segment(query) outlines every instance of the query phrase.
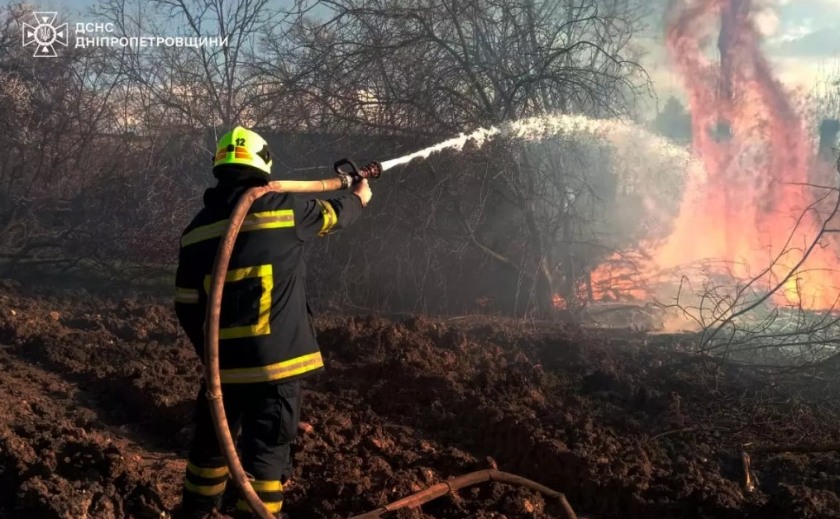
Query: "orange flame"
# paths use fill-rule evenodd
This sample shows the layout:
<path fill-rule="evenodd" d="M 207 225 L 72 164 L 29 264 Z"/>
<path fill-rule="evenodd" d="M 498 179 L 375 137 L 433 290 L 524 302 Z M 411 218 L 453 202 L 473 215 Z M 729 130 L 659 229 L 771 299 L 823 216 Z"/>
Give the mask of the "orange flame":
<path fill-rule="evenodd" d="M 727 274 L 743 280 L 759 277 L 764 287 L 783 286 L 774 294 L 775 302 L 815 309 L 832 309 L 837 301 L 840 273 L 836 242 L 815 248 L 794 275 L 782 282 L 803 258 L 806 248 L 817 236 L 837 195 L 814 185 L 835 185 L 831 166 L 817 161 L 804 119 L 791 102 L 759 48 L 761 37 L 755 27 L 751 0 L 673 0 L 668 14 L 667 49 L 685 84 L 692 116 L 693 152 L 702 159 L 706 178 L 693 177 L 687 186 L 680 214 L 668 240 L 654 248 L 650 260 L 636 279 L 650 278 L 650 273 L 708 259 L 727 265 Z M 709 58 L 703 44 L 710 41 L 717 17 L 721 20 L 717 45 L 721 56 L 718 63 Z M 611 275 L 604 266 L 593 272 L 593 286 L 606 281 Z"/>

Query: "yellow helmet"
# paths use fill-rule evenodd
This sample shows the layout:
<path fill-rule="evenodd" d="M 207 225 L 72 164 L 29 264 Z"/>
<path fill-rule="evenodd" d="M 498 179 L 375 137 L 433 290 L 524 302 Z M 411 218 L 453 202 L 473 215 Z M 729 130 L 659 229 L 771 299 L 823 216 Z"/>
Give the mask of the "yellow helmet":
<path fill-rule="evenodd" d="M 267 175 L 271 175 L 272 158 L 266 141 L 258 134 L 251 130 L 238 126 L 223 136 L 219 141 L 214 158 L 213 167 L 228 165 L 240 165 L 255 168 Z"/>

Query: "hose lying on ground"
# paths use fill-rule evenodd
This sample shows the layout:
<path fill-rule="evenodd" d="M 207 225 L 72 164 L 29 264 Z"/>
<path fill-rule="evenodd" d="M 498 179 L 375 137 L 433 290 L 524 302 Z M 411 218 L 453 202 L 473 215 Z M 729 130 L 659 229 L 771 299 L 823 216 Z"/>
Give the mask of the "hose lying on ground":
<path fill-rule="evenodd" d="M 565 495 L 525 478 L 501 471 L 488 469 L 463 475 L 435 485 L 427 489 L 411 495 L 375 510 L 364 514 L 351 517 L 351 519 L 377 519 L 388 513 L 404 508 L 415 508 L 425 503 L 450 493 L 469 486 L 490 481 L 520 486 L 539 492 L 549 497 L 558 499 L 562 508 L 565 519 L 578 519 L 567 500 Z"/>
<path fill-rule="evenodd" d="M 339 177 L 324 180 L 306 181 L 274 181 L 263 187 L 251 188 L 241 197 L 230 216 L 228 225 L 221 240 L 212 271 L 205 323 L 205 350 L 204 375 L 207 388 L 207 397 L 217 437 L 232 479 L 253 512 L 263 519 L 274 519 L 254 490 L 237 454 L 235 442 L 231 435 L 223 403 L 219 370 L 219 325 L 223 288 L 233 248 L 245 217 L 255 200 L 270 192 L 305 193 L 316 193 L 341 189 L 344 185 Z M 433 486 L 427 489 L 371 512 L 357 516 L 352 519 L 376 519 L 386 513 L 406 507 L 415 507 L 459 489 L 488 481 L 492 481 L 522 486 L 559 500 L 564 511 L 566 519 L 578 519 L 564 495 L 530 480 L 511 474 L 494 470 L 485 470 L 467 474 Z"/>

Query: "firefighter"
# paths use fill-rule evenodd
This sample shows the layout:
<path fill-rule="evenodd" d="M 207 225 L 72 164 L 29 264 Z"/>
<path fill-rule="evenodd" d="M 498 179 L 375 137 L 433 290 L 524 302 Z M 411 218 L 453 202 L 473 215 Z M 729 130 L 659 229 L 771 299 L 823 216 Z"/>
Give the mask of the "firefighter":
<path fill-rule="evenodd" d="M 300 413 L 302 379 L 324 369 L 304 288 L 304 243 L 355 223 L 372 196 L 366 180 L 360 182 L 349 192 L 322 199 L 304 199 L 293 195 L 270 192 L 255 201 L 246 217 L 232 253 L 224 287 L 220 323 L 219 358 L 224 407 L 234 439 L 240 429 L 239 446 L 243 466 L 251 479 L 252 486 L 270 512 L 282 518 L 283 487 L 293 473 L 290 446 L 296 437 Z M 182 233 L 176 280 L 175 306 L 177 317 L 200 358 L 203 354 L 205 311 L 213 262 L 228 218 L 240 196 L 249 188 L 265 185 L 271 177 L 272 157 L 265 139 L 251 130 L 237 126 L 219 140 L 213 164 L 213 173 L 219 184 L 204 193 L 204 206 Z M 180 516 L 186 518 L 204 517 L 219 508 L 229 475 L 215 435 L 203 381 L 196 400 L 195 429 L 185 475 Z M 245 500 L 237 501 L 237 512 L 243 517 L 252 517 Z"/>

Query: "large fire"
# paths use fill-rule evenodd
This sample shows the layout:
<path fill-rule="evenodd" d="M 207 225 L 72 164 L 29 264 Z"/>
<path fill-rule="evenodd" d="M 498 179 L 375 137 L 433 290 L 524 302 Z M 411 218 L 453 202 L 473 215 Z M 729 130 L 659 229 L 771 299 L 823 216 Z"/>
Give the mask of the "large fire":
<path fill-rule="evenodd" d="M 840 292 L 840 262 L 833 236 L 826 235 L 797 269 L 809 245 L 817 238 L 836 201 L 837 193 L 822 186 L 835 186 L 832 166 L 818 161 L 804 120 L 775 76 L 759 45 L 762 37 L 755 24 L 758 10 L 751 0 L 673 0 L 668 15 L 667 46 L 671 60 L 684 81 L 693 121 L 693 153 L 702 159 L 706 175 L 689 181 L 679 217 L 669 238 L 652 249 L 650 263 L 643 269 L 647 275 L 711 259 L 731 278 L 743 280 L 758 278 L 766 290 L 782 285 L 774 295 L 775 302 L 812 309 L 833 309 Z M 605 266 L 592 274 L 595 287 L 615 275 Z M 709 43 L 717 43 L 718 57 L 709 48 Z"/>

